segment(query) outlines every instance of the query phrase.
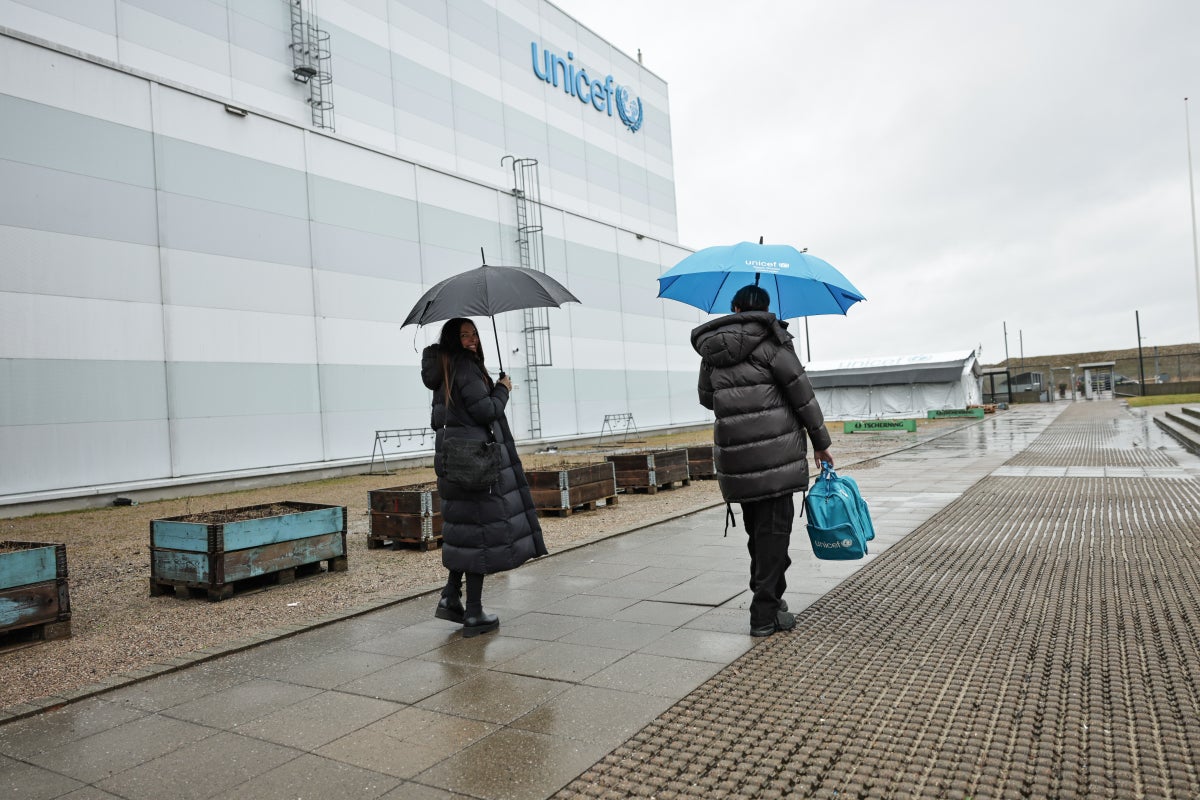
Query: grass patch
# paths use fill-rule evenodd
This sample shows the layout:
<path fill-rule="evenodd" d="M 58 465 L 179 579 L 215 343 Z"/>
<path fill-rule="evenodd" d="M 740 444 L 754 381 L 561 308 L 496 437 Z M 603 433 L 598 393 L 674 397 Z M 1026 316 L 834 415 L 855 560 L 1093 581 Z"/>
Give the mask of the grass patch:
<path fill-rule="evenodd" d="M 1189 394 L 1181 394 L 1154 396 L 1132 397 L 1127 399 L 1129 407 L 1140 407 L 1169 404 L 1179 404 L 1200 403 L 1200 393 L 1193 393 Z"/>

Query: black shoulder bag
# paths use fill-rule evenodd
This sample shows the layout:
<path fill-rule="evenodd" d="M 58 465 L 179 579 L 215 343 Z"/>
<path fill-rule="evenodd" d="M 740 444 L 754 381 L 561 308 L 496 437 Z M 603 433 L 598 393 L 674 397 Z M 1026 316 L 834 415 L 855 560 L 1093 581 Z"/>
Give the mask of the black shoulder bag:
<path fill-rule="evenodd" d="M 489 438 L 485 441 L 473 439 L 444 436 L 443 441 L 445 478 L 468 492 L 486 492 L 498 482 L 502 463 L 500 445 L 496 440 L 490 424 L 487 428 Z M 460 419 L 456 411 L 451 411 Z"/>

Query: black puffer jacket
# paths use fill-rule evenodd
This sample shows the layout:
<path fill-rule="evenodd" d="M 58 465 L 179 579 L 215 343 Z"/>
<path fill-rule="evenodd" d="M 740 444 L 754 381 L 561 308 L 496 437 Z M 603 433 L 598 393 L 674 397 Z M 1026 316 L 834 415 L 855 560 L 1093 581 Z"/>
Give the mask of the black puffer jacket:
<path fill-rule="evenodd" d="M 692 345 L 702 358 L 698 387 L 700 404 L 715 411 L 717 419 L 714 428 L 714 466 L 724 498 L 729 502 L 751 502 L 808 489 L 806 432 L 816 450 L 827 450 L 831 441 L 812 387 L 795 352 L 786 325 L 767 310 L 731 314 L 694 328 L 691 337 Z"/>
<path fill-rule="evenodd" d="M 451 365 L 451 405 L 447 408 L 442 366 L 437 345 L 431 345 L 423 351 L 421 370 L 424 384 L 433 391 L 432 427 L 436 430 L 435 465 L 442 508 L 443 530 L 442 558 L 444 566 L 451 570 L 488 574 L 516 568 L 530 559 L 547 553 L 532 497 L 504 411 L 509 395 L 505 387 L 491 384 L 479 366 L 465 354 L 457 355 Z M 502 467 L 498 484 L 490 491 L 477 493 L 463 490 L 445 478 L 443 441 L 447 438 L 488 439 L 489 428 L 502 446 Z"/>

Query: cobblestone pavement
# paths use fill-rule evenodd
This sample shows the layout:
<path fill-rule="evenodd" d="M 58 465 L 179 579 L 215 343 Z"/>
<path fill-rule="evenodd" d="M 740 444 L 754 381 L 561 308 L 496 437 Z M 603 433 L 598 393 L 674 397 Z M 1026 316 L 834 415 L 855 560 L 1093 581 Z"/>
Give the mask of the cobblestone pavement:
<path fill-rule="evenodd" d="M 1183 451 L 1155 448 L 1148 420 L 1117 403 L 1081 403 L 1069 406 L 1039 436 L 920 527 L 801 612 L 796 632 L 772 636 L 712 677 L 557 794 L 556 798 L 683 797 L 991 798 L 1200 798 L 1200 620 L 1200 482 L 1174 458 Z"/>

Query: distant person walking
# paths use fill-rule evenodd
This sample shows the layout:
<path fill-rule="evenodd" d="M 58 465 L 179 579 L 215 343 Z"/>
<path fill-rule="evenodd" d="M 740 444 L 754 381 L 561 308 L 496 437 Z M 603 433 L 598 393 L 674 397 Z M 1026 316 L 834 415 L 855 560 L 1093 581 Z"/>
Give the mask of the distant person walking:
<path fill-rule="evenodd" d="M 528 560 L 547 553 L 533 500 L 504 411 L 513 385 L 507 376 L 494 382 L 486 369 L 483 350 L 475 325 L 469 319 L 457 318 L 445 322 L 438 343 L 424 349 L 421 368 L 423 384 L 433 392 L 431 425 L 436 432 L 434 464 L 442 507 L 442 561 L 450 573 L 435 613 L 438 618 L 462 624 L 465 638 L 498 629 L 499 618 L 482 610 L 482 588 L 484 575 L 516 568 Z M 502 462 L 498 482 L 486 491 L 470 491 L 456 484 L 446 470 L 445 441 L 458 438 L 487 441 L 492 438 L 501 445 Z M 464 575 L 466 584 L 466 605 L 461 602 Z"/>
<path fill-rule="evenodd" d="M 714 459 L 718 482 L 726 503 L 740 502 L 751 561 L 750 587 L 754 594 L 750 608 L 751 635 L 760 637 L 795 628 L 795 619 L 783 601 L 789 557 L 788 550 L 795 511 L 793 493 L 808 490 L 807 437 L 812 441 L 816 463 L 834 463 L 829 450 L 831 442 L 814 391 L 796 354 L 785 323 L 768 310 L 770 299 L 764 288 L 749 284 L 733 295 L 731 314 L 698 326 L 691 334 L 692 345 L 702 358 L 698 384 L 699 402 L 715 412 Z"/>

